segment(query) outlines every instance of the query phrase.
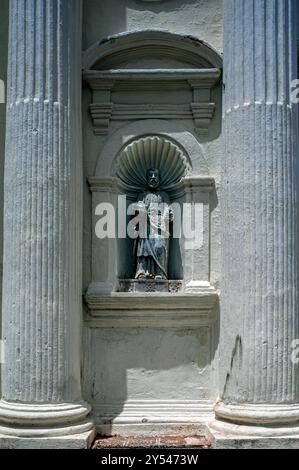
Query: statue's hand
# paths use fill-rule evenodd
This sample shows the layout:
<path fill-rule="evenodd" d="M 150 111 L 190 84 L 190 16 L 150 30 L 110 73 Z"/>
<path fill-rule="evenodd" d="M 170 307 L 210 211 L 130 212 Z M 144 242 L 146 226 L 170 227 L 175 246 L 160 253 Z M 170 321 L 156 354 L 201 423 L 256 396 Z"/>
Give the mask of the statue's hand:
<path fill-rule="evenodd" d="M 140 211 L 138 212 L 143 212 L 143 213 L 147 212 L 146 207 L 146 206 L 142 201 L 138 201 L 140 202 L 137 202 L 136 206 L 136 210 Z"/>
<path fill-rule="evenodd" d="M 163 216 L 165 220 L 169 222 L 169 221 L 172 222 L 174 218 L 174 216 L 173 211 L 169 210 L 165 211 L 165 212 Z"/>

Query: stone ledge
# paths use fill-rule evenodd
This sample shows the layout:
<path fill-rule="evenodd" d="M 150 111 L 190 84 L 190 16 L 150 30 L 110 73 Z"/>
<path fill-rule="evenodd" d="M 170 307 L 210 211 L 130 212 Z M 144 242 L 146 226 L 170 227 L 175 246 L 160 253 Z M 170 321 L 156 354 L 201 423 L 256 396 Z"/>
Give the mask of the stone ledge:
<path fill-rule="evenodd" d="M 143 293 L 141 292 L 112 292 L 109 294 L 97 293 L 95 285 L 95 290 L 89 290 L 85 297 L 85 301 L 89 311 L 85 316 L 85 326 L 94 327 L 141 327 L 145 326 L 150 327 L 187 327 L 212 326 L 217 321 L 217 313 L 216 308 L 218 300 L 218 293 L 212 286 L 208 285 L 203 287 L 196 292 L 178 292 L 180 293 L 158 292 Z"/>
<path fill-rule="evenodd" d="M 137 293 L 155 293 L 159 292 L 168 293 L 177 293 L 183 290 L 183 280 L 166 280 L 148 279 L 119 279 L 118 284 L 118 292 Z"/>

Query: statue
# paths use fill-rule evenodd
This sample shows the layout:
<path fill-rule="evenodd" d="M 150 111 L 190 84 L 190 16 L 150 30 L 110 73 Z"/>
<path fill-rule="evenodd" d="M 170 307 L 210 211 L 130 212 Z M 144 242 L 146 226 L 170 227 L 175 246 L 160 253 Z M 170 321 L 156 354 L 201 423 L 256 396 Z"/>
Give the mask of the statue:
<path fill-rule="evenodd" d="M 168 260 L 170 232 L 169 226 L 173 219 L 173 213 L 169 205 L 170 201 L 167 193 L 159 190 L 161 178 L 160 172 L 157 168 L 152 168 L 147 171 L 146 177 L 148 189 L 140 195 L 137 205 L 137 209 L 142 212 L 146 221 L 146 228 L 142 236 L 140 236 L 141 231 L 139 226 L 139 235 L 134 244 L 134 257 L 136 264 L 136 272 L 135 279 L 149 279 L 164 280 L 168 279 Z"/>

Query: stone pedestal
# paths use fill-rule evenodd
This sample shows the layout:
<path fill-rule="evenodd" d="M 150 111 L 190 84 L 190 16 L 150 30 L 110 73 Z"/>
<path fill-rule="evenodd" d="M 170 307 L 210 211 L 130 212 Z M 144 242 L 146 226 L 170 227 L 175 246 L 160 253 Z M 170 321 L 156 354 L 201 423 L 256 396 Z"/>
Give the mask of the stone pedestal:
<path fill-rule="evenodd" d="M 164 280 L 146 279 L 144 280 L 131 279 L 127 280 L 118 280 L 118 292 L 147 293 L 155 292 L 174 293 L 179 292 L 183 290 L 183 280 Z"/>
<path fill-rule="evenodd" d="M 224 5 L 225 19 L 224 76 L 225 91 L 224 106 L 224 129 L 226 141 L 226 151 L 223 160 L 222 205 L 223 214 L 222 263 L 220 364 L 221 378 L 220 399 L 215 408 L 216 419 L 209 427 L 216 447 L 252 447 L 299 446 L 299 367 L 292 360 L 293 341 L 299 337 L 298 296 L 298 187 L 297 106 L 290 102 L 290 81 L 296 77 L 296 1 L 280 0 L 273 2 L 225 0 Z"/>
<path fill-rule="evenodd" d="M 0 404 L 0 447 L 88 447 L 93 436 L 93 425 L 88 416 L 90 408 L 81 398 L 81 327 L 82 305 L 81 260 L 82 238 L 81 215 L 82 210 L 81 127 L 81 4 L 80 0 L 54 0 L 50 2 L 30 0 L 11 0 L 10 5 L 10 26 L 5 174 L 5 208 L 2 331 L 5 353 L 1 379 L 2 397 Z"/>

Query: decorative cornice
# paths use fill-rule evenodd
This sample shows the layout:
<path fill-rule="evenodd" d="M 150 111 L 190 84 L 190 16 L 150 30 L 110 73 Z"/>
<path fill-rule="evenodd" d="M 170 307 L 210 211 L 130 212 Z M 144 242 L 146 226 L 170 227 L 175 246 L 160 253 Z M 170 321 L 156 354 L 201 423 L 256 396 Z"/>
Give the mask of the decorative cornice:
<path fill-rule="evenodd" d="M 90 111 L 94 126 L 94 131 L 95 135 L 107 135 L 109 131 L 109 126 L 111 121 L 127 121 L 145 119 L 165 119 L 170 120 L 183 119 L 194 120 L 196 130 L 201 134 L 207 134 L 210 123 L 214 115 L 215 107 L 215 103 L 194 103 L 183 105 L 145 104 L 132 105 L 128 104 L 97 103 L 90 105 Z"/>
<path fill-rule="evenodd" d="M 106 135 L 109 131 L 110 121 L 125 121 L 145 119 L 193 119 L 197 131 L 201 134 L 208 134 L 208 129 L 215 112 L 215 103 L 210 102 L 210 90 L 218 83 L 221 73 L 219 69 L 151 69 L 137 70 L 108 70 L 104 71 L 88 70 L 83 72 L 84 79 L 93 91 L 93 102 L 90 106 L 90 111 L 93 122 L 95 135 Z M 191 88 L 193 92 L 193 102 L 175 105 L 171 104 L 150 103 L 138 104 L 121 104 L 111 101 L 111 93 L 114 89 L 118 91 L 134 91 L 137 90 L 162 92 L 162 88 L 166 93 L 170 88 L 174 90 Z"/>
<path fill-rule="evenodd" d="M 101 71 L 95 70 L 84 70 L 83 75 L 84 79 L 90 86 L 93 89 L 105 79 L 110 85 L 115 81 L 128 81 L 153 80 L 160 81 L 164 80 L 169 81 L 173 81 L 188 80 L 192 88 L 195 86 L 205 88 L 209 88 L 215 85 L 218 81 L 220 79 L 221 73 L 220 69 L 214 68 L 204 69 L 200 68 L 184 69 L 178 68 L 180 69 L 114 69 Z"/>

